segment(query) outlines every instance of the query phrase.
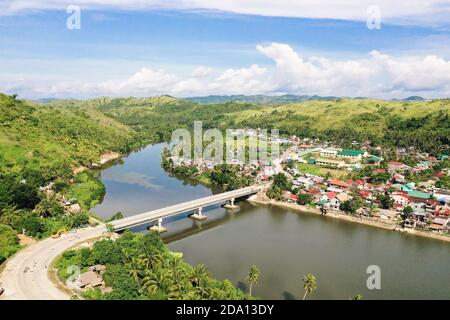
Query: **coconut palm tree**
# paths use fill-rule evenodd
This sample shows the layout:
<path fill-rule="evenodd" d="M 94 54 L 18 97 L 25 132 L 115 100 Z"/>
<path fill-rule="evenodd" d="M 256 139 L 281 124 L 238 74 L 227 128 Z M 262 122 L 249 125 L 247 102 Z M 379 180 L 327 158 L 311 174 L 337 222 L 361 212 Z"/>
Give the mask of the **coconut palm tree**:
<path fill-rule="evenodd" d="M 131 261 L 126 264 L 129 274 L 139 285 L 140 282 L 140 277 L 143 273 L 141 267 L 138 260 L 134 258 L 132 258 Z"/>
<path fill-rule="evenodd" d="M 163 269 L 158 267 L 154 272 L 147 270 L 145 276 L 142 281 L 143 287 L 148 293 L 154 294 L 160 292 L 166 294 L 168 294 L 174 289 L 172 285 L 170 270 Z"/>
<path fill-rule="evenodd" d="M 252 290 L 253 284 L 257 284 L 259 280 L 260 272 L 256 265 L 252 265 L 252 266 L 249 271 L 247 278 L 247 282 L 249 283 L 249 294 L 251 297 L 252 293 Z"/>
<path fill-rule="evenodd" d="M 195 286 L 199 286 L 203 283 L 205 279 L 209 277 L 209 274 L 206 268 L 203 264 L 201 264 L 194 267 L 190 276 L 190 279 L 194 287 Z"/>
<path fill-rule="evenodd" d="M 192 288 L 192 287 L 187 279 L 185 271 L 179 267 L 175 267 L 170 270 L 172 270 L 173 292 L 172 291 L 173 296 L 170 298 L 175 298 L 179 299 L 184 297 L 183 296 L 186 292 Z"/>
<path fill-rule="evenodd" d="M 303 277 L 303 281 L 304 285 L 303 285 L 305 292 L 303 298 L 305 301 L 307 294 L 311 293 L 317 289 L 317 285 L 316 278 L 313 274 L 309 273 Z"/>
<path fill-rule="evenodd" d="M 194 267 L 189 277 L 189 279 L 191 283 L 198 295 L 202 298 L 207 298 L 210 293 L 210 288 L 208 288 L 208 281 L 210 277 L 210 275 L 204 265 L 201 264 Z"/>

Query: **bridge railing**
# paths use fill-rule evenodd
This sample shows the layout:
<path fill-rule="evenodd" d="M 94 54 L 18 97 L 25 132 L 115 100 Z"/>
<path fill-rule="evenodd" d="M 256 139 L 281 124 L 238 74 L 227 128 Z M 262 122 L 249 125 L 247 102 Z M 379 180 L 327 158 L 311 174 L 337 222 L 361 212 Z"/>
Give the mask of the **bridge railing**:
<path fill-rule="evenodd" d="M 155 210 L 129 217 L 114 221 L 112 223 L 114 230 L 120 230 L 154 221 L 160 218 L 168 217 L 192 210 L 226 201 L 235 198 L 255 193 L 268 186 L 266 184 L 262 184 L 243 188 L 205 197 L 198 199 Z"/>

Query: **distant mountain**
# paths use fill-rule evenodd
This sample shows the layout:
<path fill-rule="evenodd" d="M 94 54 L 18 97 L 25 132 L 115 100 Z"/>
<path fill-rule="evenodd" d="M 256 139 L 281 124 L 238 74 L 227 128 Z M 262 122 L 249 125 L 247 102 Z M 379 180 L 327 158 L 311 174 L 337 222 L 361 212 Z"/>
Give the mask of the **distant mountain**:
<path fill-rule="evenodd" d="M 411 96 L 406 98 L 403 100 L 408 101 L 424 101 L 427 99 L 422 98 L 424 97 L 416 96 Z"/>
<path fill-rule="evenodd" d="M 392 101 L 425 101 L 426 99 L 422 97 L 418 96 L 409 96 L 409 97 L 402 99 L 392 99 Z"/>
<path fill-rule="evenodd" d="M 279 96 L 257 95 L 214 95 L 199 97 L 190 97 L 183 99 L 185 100 L 198 103 L 207 104 L 211 104 L 229 102 L 258 103 L 259 104 L 277 104 L 282 103 L 301 102 L 309 100 L 335 100 L 339 98 L 334 96 L 319 96 L 315 95 L 311 96 L 305 95 L 297 95 L 288 94 Z"/>
<path fill-rule="evenodd" d="M 48 98 L 44 98 L 33 100 L 34 102 L 43 103 L 45 104 L 48 103 L 59 100 L 61 99 L 50 97 Z"/>

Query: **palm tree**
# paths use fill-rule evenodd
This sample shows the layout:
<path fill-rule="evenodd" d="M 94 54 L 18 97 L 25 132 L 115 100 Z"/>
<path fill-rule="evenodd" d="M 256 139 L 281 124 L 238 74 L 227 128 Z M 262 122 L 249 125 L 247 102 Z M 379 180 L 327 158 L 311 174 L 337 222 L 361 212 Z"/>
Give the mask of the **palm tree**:
<path fill-rule="evenodd" d="M 190 276 L 192 282 L 194 286 L 199 286 L 203 283 L 205 279 L 209 277 L 209 274 L 206 268 L 203 264 L 201 264 L 194 267 Z"/>
<path fill-rule="evenodd" d="M 256 265 L 252 265 L 252 266 L 249 271 L 247 278 L 247 282 L 248 282 L 250 286 L 249 289 L 249 294 L 251 297 L 252 293 L 252 288 L 253 284 L 257 284 L 259 280 L 260 272 Z"/>
<path fill-rule="evenodd" d="M 311 293 L 317 289 L 317 285 L 316 278 L 313 274 L 309 273 L 303 277 L 304 288 L 305 292 L 303 298 L 305 301 L 307 294 Z"/>
<path fill-rule="evenodd" d="M 155 268 L 164 260 L 162 255 L 160 254 L 149 255 L 145 254 L 140 254 L 137 259 L 137 263 L 141 266 L 142 269 L 153 269 Z"/>
<path fill-rule="evenodd" d="M 160 293 L 169 294 L 173 289 L 171 277 L 170 270 L 163 269 L 158 267 L 154 272 L 147 270 L 146 269 L 145 276 L 142 281 L 143 287 L 148 293 L 154 294 L 160 292 Z"/>
<path fill-rule="evenodd" d="M 186 278 L 185 272 L 180 268 L 178 267 L 172 269 L 172 275 L 173 287 L 172 296 L 169 298 L 176 298 L 178 299 L 183 298 L 184 293 L 189 289 L 190 289 L 189 283 Z"/>
<path fill-rule="evenodd" d="M 202 298 L 207 298 L 210 293 L 210 288 L 208 288 L 208 281 L 210 277 L 210 275 L 204 265 L 201 264 L 194 267 L 189 277 L 192 285 L 195 289 L 196 293 Z"/>
<path fill-rule="evenodd" d="M 140 265 L 139 260 L 135 258 L 131 258 L 131 260 L 125 265 L 127 266 L 129 275 L 139 284 L 140 283 L 140 279 L 143 274 L 142 266 Z"/>

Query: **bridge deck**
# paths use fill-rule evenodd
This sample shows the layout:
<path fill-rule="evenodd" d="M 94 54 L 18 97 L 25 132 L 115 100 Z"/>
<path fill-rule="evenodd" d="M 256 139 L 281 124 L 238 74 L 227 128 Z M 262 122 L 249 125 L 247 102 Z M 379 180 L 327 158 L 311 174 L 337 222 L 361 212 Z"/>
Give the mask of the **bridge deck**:
<path fill-rule="evenodd" d="M 200 208 L 224 202 L 228 200 L 256 193 L 267 186 L 265 183 L 264 185 L 260 185 L 243 188 L 215 195 L 205 197 L 171 206 L 136 215 L 111 222 L 114 230 L 118 231 L 150 222 L 158 220 L 158 219 L 176 215 Z"/>

